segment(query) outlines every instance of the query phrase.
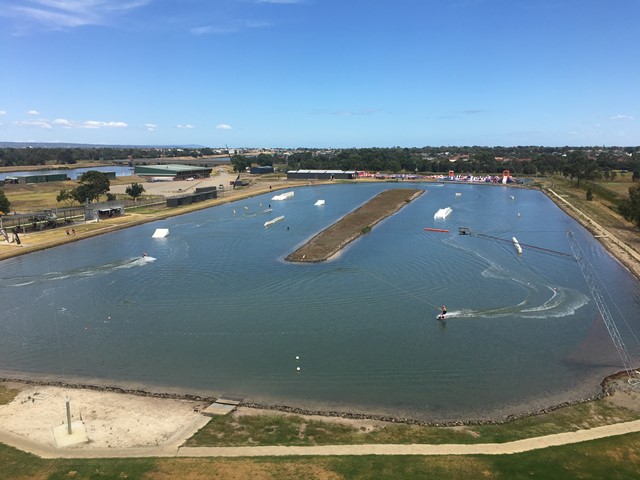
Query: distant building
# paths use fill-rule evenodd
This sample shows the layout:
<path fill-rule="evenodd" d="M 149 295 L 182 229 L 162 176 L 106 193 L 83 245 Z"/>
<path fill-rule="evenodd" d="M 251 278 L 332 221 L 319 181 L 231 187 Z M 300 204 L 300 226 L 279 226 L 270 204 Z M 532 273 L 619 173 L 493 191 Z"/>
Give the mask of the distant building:
<path fill-rule="evenodd" d="M 8 176 L 5 180 L 7 184 L 20 184 L 43 183 L 70 180 L 66 173 L 62 173 L 60 174 L 43 174 L 35 175 L 13 176 Z"/>
<path fill-rule="evenodd" d="M 88 221 L 110 218 L 117 216 L 124 215 L 125 212 L 124 203 L 115 201 L 116 202 L 105 202 L 89 204 L 85 206 L 85 220 Z"/>
<path fill-rule="evenodd" d="M 272 166 L 253 166 L 251 167 L 250 168 L 250 174 L 263 174 L 274 173 L 274 167 Z"/>
<path fill-rule="evenodd" d="M 200 178 L 208 178 L 211 176 L 212 168 L 208 167 L 198 167 L 187 165 L 168 164 L 166 165 L 134 165 L 134 174 L 143 177 L 150 177 L 148 178 L 159 177 L 172 178 L 175 180 L 182 180 Z"/>
<path fill-rule="evenodd" d="M 195 203 L 203 201 L 217 198 L 217 191 L 216 187 L 213 186 L 207 187 L 196 188 L 194 193 L 190 194 L 186 194 L 174 197 L 167 198 L 166 203 L 167 207 L 172 208 Z"/>
<path fill-rule="evenodd" d="M 287 171 L 287 179 L 297 179 L 320 180 L 328 180 L 343 179 L 354 180 L 358 176 L 356 171 L 328 170 L 298 170 L 294 171 Z"/>

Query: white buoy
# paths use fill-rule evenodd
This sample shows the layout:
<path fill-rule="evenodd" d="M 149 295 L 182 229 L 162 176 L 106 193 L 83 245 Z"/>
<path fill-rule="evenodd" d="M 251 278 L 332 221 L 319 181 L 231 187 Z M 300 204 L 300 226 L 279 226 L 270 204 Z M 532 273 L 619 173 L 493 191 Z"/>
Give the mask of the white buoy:
<path fill-rule="evenodd" d="M 516 237 L 512 237 L 512 241 L 516 249 L 517 253 L 521 255 L 522 253 L 522 249 Z"/>
<path fill-rule="evenodd" d="M 299 367 L 297 367 L 296 370 L 299 371 L 302 369 Z"/>
<path fill-rule="evenodd" d="M 295 360 L 299 360 L 300 357 L 298 356 L 294 357 L 297 359 Z"/>

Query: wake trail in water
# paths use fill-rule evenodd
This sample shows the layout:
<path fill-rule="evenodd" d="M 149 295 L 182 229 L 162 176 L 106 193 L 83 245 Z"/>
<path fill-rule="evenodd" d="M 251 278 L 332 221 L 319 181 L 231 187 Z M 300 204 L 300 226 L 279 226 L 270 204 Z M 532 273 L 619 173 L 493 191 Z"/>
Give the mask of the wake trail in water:
<path fill-rule="evenodd" d="M 524 301 L 514 305 L 491 309 L 465 309 L 447 312 L 446 319 L 455 318 L 502 318 L 506 317 L 519 318 L 558 318 L 572 315 L 580 308 L 589 302 L 589 298 L 581 293 L 575 290 L 562 287 L 554 287 L 547 285 L 546 287 L 552 292 L 549 298 L 540 305 L 528 306 L 528 302 Z"/>
<path fill-rule="evenodd" d="M 589 302 L 589 297 L 574 289 L 558 286 L 549 285 L 530 269 L 525 278 L 512 270 L 505 268 L 494 260 L 487 257 L 479 252 L 465 248 L 452 242 L 446 242 L 454 248 L 458 248 L 479 258 L 488 266 L 481 272 L 481 276 L 488 279 L 494 279 L 518 285 L 526 292 L 524 299 L 516 304 L 492 309 L 464 309 L 457 311 L 451 311 L 447 312 L 447 318 L 500 318 L 504 317 L 525 318 L 558 318 L 572 315 L 580 308 Z M 545 289 L 550 292 L 548 297 L 544 297 Z"/>
<path fill-rule="evenodd" d="M 118 270 L 143 267 L 156 261 L 156 257 L 147 256 L 142 257 L 132 258 L 116 262 L 113 262 L 102 265 L 73 269 L 63 272 L 49 272 L 38 276 L 20 277 L 13 277 L 2 279 L 0 285 L 7 287 L 13 287 L 15 288 L 55 281 L 69 279 L 89 277 L 107 274 Z"/>

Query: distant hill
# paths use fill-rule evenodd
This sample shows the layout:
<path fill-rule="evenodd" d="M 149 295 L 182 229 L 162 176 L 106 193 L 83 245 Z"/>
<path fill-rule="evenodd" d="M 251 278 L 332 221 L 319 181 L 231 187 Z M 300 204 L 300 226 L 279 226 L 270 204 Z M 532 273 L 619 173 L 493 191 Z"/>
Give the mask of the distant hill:
<path fill-rule="evenodd" d="M 187 148 L 192 149 L 205 148 L 204 146 L 195 144 L 181 145 L 113 145 L 91 144 L 68 143 L 26 142 L 4 142 L 0 141 L 0 148 L 134 148 L 138 149 L 143 148 Z"/>

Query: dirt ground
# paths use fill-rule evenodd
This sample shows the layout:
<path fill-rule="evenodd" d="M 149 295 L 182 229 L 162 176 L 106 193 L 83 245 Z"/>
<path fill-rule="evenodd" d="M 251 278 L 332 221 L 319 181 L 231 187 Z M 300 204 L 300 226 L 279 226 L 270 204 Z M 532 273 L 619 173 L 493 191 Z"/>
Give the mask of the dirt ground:
<path fill-rule="evenodd" d="M 66 399 L 70 398 L 71 416 L 72 422 L 80 420 L 84 423 L 89 441 L 72 447 L 81 449 L 154 447 L 163 444 L 190 425 L 196 425 L 203 418 L 199 412 L 207 405 L 198 402 L 138 396 L 129 394 L 47 386 L 37 386 L 18 383 L 5 383 L 5 387 L 19 389 L 19 394 L 10 404 L 0 405 L 0 427 L 45 446 L 56 447 L 52 428 L 66 423 Z"/>
<path fill-rule="evenodd" d="M 88 389 L 32 385 L 19 382 L 5 382 L 0 385 L 19 391 L 15 399 L 8 404 L 0 405 L 0 443 L 3 439 L 2 432 L 8 431 L 46 447 L 57 448 L 52 428 L 66 424 L 66 398 L 70 400 L 72 423 L 81 419 L 85 427 L 88 441 L 68 447 L 77 450 L 114 449 L 125 449 L 163 446 L 170 442 L 179 447 L 210 419 L 199 413 L 209 405 L 202 402 L 161 398 Z M 323 421 L 347 424 L 362 430 L 370 431 L 383 423 L 373 420 L 355 420 L 332 417 L 321 417 Z M 282 412 L 238 407 L 235 415 L 289 415 Z"/>

